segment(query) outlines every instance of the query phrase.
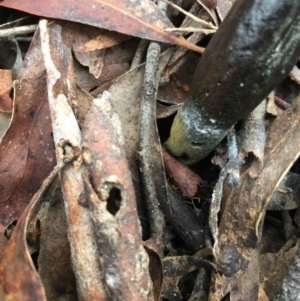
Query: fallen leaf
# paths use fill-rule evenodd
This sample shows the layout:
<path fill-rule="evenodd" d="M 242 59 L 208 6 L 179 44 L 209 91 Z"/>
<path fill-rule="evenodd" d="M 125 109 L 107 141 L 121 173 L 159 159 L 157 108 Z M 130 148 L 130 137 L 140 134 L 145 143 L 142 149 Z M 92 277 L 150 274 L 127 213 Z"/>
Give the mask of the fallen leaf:
<path fill-rule="evenodd" d="M 219 229 L 218 241 L 215 244 L 214 251 L 219 267 L 224 273 L 228 271 L 228 276 L 233 275 L 230 279 L 235 282 L 234 277 L 245 271 L 253 253 L 259 245 L 264 217 L 268 202 L 270 201 L 272 192 L 280 182 L 298 156 L 300 151 L 297 143 L 299 134 L 299 121 L 298 112 L 300 104 L 300 96 L 293 100 L 291 107 L 278 117 L 269 125 L 268 132 L 268 139 L 266 144 L 265 157 L 263 169 L 260 175 L 257 179 L 252 179 L 249 175 L 247 169 L 241 176 L 243 183 L 239 188 L 233 189 L 226 187 L 224 197 L 225 201 Z M 211 290 L 216 290 L 212 285 Z M 218 289 L 222 290 L 222 284 Z M 283 121 L 289 120 L 289 123 Z"/>
<path fill-rule="evenodd" d="M 86 117 L 82 132 L 83 138 L 83 159 L 89 172 L 84 174 L 84 178 L 87 196 L 96 235 L 100 262 L 104 275 L 104 284 L 107 290 L 108 298 L 112 300 L 149 300 L 151 284 L 149 272 L 149 259 L 142 245 L 141 229 L 137 213 L 133 186 L 130 172 L 127 163 L 124 150 L 122 148 L 121 124 L 109 101 L 109 93 L 105 91 L 100 99 L 95 99 L 94 104 Z"/>
<path fill-rule="evenodd" d="M 37 0 L 32 0 L 28 3 L 21 0 L 6 0 L 0 3 L 1 6 L 24 11 L 28 13 L 45 17 L 66 20 L 85 24 L 118 32 L 129 35 L 160 42 L 174 44 L 202 53 L 204 49 L 196 46 L 188 42 L 181 37 L 178 37 L 164 31 L 165 28 L 173 27 L 172 23 L 166 18 L 154 3 L 148 0 L 130 0 L 92 0 L 87 3 L 81 1 L 67 0 L 63 2 L 56 0 L 42 4 Z"/>
<path fill-rule="evenodd" d="M 58 173 L 62 165 L 57 165 L 44 181 L 20 217 L 6 248 L 0 265 L 0 300 L 29 301 L 46 301 L 45 292 L 41 281 L 27 248 L 26 235 L 27 226 L 31 218 L 36 215 L 36 214 L 39 209 L 40 202 L 43 195 Z"/>
<path fill-rule="evenodd" d="M 105 30 L 101 30 L 103 31 L 101 34 L 94 38 L 84 43 L 84 45 L 78 45 L 74 50 L 78 52 L 89 52 L 95 50 L 99 50 L 111 47 L 118 44 L 131 38 L 130 36 L 121 34 L 118 33 Z"/>
<path fill-rule="evenodd" d="M 14 112 L 12 121 L 1 142 L 0 155 L 0 201 L 3 205 L 0 215 L 0 233 L 3 235 L 7 227 L 12 223 L 19 218 L 22 212 L 34 194 L 40 186 L 43 180 L 51 170 L 55 163 L 55 156 L 51 131 L 51 126 L 49 116 L 49 109 L 47 99 L 45 74 L 41 74 L 32 79 L 23 78 L 20 80 L 15 81 L 14 87 L 15 91 L 14 104 Z M 3 245 L 0 249 L 2 251 Z"/>

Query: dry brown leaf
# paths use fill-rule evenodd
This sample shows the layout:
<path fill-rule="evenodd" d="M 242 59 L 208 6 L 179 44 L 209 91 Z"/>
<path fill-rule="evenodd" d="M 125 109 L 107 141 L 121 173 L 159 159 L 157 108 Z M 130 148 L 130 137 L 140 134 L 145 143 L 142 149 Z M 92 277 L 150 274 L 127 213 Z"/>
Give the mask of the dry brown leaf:
<path fill-rule="evenodd" d="M 261 230 L 267 205 L 271 197 L 271 193 L 288 171 L 290 167 L 299 154 L 299 146 L 297 142 L 300 137 L 300 125 L 298 112 L 300 105 L 300 97 L 297 97 L 289 108 L 279 117 L 270 124 L 269 128 L 264 167 L 261 174 L 257 179 L 253 179 L 249 176 L 247 171 L 243 172 L 242 178 L 243 184 L 238 189 L 228 189 L 225 193 L 225 202 L 219 230 L 218 242 L 215 245 L 214 250 L 216 258 L 219 263 L 219 268 L 229 276 L 238 273 L 239 274 L 246 269 L 254 251 L 259 246 L 259 242 L 261 235 Z"/>
<path fill-rule="evenodd" d="M 105 55 L 103 61 L 103 67 L 100 78 L 96 79 L 91 73 L 86 72 L 86 68 L 85 68 L 75 60 L 74 63 L 74 69 L 76 82 L 79 87 L 88 92 L 90 92 L 93 97 L 96 97 L 105 90 L 108 90 L 115 80 L 117 78 L 122 75 L 129 70 L 130 66 L 129 62 L 132 60 L 135 51 L 138 43 L 137 39 L 132 39 L 122 43 L 105 50 Z"/>
<path fill-rule="evenodd" d="M 3 255 L 0 266 L 0 299 L 3 300 L 26 301 L 38 300 L 39 301 L 46 301 L 45 292 L 41 281 L 27 248 L 26 235 L 27 226 L 32 217 L 34 217 L 39 209 L 40 202 L 43 195 L 58 173 L 62 165 L 57 165 L 53 170 L 49 176 L 45 179 L 40 188 L 33 197 L 31 201 L 23 212 L 15 228 Z"/>
<path fill-rule="evenodd" d="M 7 0 L 0 3 L 0 6 L 16 9 L 32 14 L 50 18 L 67 20 L 119 32 L 125 34 L 160 42 L 174 44 L 202 53 L 204 49 L 189 43 L 181 37 L 178 37 L 164 31 L 165 28 L 173 27 L 172 23 L 166 18 L 153 2 L 146 0 L 141 1 L 139 0 L 91 0 L 87 3 L 81 1 L 67 0 L 63 2 L 56 0 L 52 0 L 41 5 L 40 1 L 36 0 L 31 0 L 29 3 L 22 0 Z"/>
<path fill-rule="evenodd" d="M 97 240 L 99 258 L 104 275 L 104 284 L 107 290 L 109 300 L 149 300 L 152 285 L 149 274 L 149 259 L 142 245 L 141 230 L 138 218 L 132 181 L 123 149 L 120 122 L 117 116 L 112 110 L 109 100 L 109 93 L 105 92 L 100 99 L 95 99 L 94 104 L 86 117 L 82 132 L 83 138 L 83 158 L 88 170 L 84 175 L 85 185 Z"/>
<path fill-rule="evenodd" d="M 197 174 L 177 159 L 170 155 L 166 149 L 162 146 L 163 159 L 165 168 L 167 173 L 176 183 L 183 194 L 191 199 L 195 195 L 198 189 L 198 186 L 204 186 L 208 183 L 204 180 Z"/>
<path fill-rule="evenodd" d="M 131 39 L 131 37 L 127 35 L 125 35 L 118 33 L 105 30 L 102 30 L 102 33 L 96 37 L 86 42 L 82 45 L 78 45 L 74 50 L 78 52 L 89 52 L 95 50 L 99 50 L 111 47 L 120 43 L 127 40 Z"/>
<path fill-rule="evenodd" d="M 1 142 L 0 155 L 0 200 L 3 205 L 0 215 L 0 232 L 3 236 L 7 226 L 17 220 L 35 192 L 37 191 L 46 175 L 49 174 L 55 163 L 55 156 L 51 134 L 51 126 L 49 117 L 49 109 L 47 101 L 46 86 L 46 80 L 44 75 L 37 75 L 34 79 L 23 78 L 15 82 L 15 94 L 14 113 L 12 121 Z M 1 246 L 0 254 L 3 246 Z M 35 74 L 34 69 L 32 74 Z"/>

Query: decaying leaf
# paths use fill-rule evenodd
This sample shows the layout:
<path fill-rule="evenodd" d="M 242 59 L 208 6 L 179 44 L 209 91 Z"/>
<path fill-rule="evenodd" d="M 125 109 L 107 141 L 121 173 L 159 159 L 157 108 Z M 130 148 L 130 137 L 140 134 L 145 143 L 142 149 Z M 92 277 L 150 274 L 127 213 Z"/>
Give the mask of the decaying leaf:
<path fill-rule="evenodd" d="M 62 35 L 62 28 L 59 24 L 53 23 L 48 29 L 47 22 L 44 20 L 40 22 L 41 32 L 41 41 L 43 54 L 48 76 L 48 91 L 53 131 L 53 134 L 58 162 L 64 162 L 65 159 L 64 154 L 71 160 L 72 157 L 77 156 L 72 164 L 66 167 L 60 175 L 63 194 L 64 196 L 68 225 L 68 234 L 71 251 L 71 257 L 73 268 L 75 275 L 79 299 L 92 300 L 103 300 L 107 297 L 102 282 L 103 274 L 99 268 L 97 254 L 96 239 L 89 210 L 85 207 L 86 202 L 85 197 L 83 180 L 81 175 L 84 169 L 81 163 L 83 159 L 79 156 L 81 148 L 81 135 L 78 124 L 68 101 L 68 99 L 76 104 L 76 92 L 72 70 L 70 51 L 67 47 L 63 48 L 61 43 Z M 60 47 L 62 56 L 52 54 L 56 53 Z"/>
<path fill-rule="evenodd" d="M 290 108 L 286 110 L 282 116 L 276 118 L 269 126 L 268 136 L 264 166 L 260 176 L 256 179 L 252 179 L 249 175 L 247 169 L 242 175 L 243 184 L 238 189 L 229 189 L 225 190 L 225 202 L 220 224 L 218 240 L 215 244 L 214 251 L 220 269 L 226 274 L 233 277 L 238 271 L 238 275 L 247 268 L 253 253 L 259 246 L 261 234 L 262 223 L 267 205 L 271 197 L 271 193 L 288 171 L 291 165 L 298 156 L 299 150 L 297 143 L 299 136 L 300 125 L 298 112 L 300 104 L 300 97 L 297 97 Z M 219 286 L 213 294 L 217 294 L 217 291 L 222 290 L 222 286 Z M 289 122 L 282 122 L 283 118 Z"/>
<path fill-rule="evenodd" d="M 108 292 L 109 299 L 116 300 L 150 300 L 151 283 L 148 269 L 149 259 L 141 243 L 141 231 L 136 209 L 134 193 L 131 177 L 122 147 L 122 139 L 120 129 L 120 122 L 111 107 L 108 93 L 104 93 L 101 99 L 96 99 L 93 106 L 87 116 L 83 129 L 83 159 L 89 171 L 84 176 L 86 190 L 95 230 L 100 263 L 104 274 L 104 283 Z"/>

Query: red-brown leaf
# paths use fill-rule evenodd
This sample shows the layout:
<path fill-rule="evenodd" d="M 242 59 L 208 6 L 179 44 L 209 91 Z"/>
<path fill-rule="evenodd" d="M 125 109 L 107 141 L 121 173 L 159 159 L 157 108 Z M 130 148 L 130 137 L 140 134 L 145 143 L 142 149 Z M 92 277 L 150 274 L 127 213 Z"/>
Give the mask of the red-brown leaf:
<path fill-rule="evenodd" d="M 45 17 L 65 20 L 77 22 L 126 34 L 145 39 L 153 40 L 165 43 L 175 44 L 202 53 L 204 49 L 196 46 L 188 42 L 183 38 L 174 35 L 164 31 L 165 28 L 173 27 L 172 23 L 164 16 L 154 3 L 148 0 L 89 0 L 88 2 L 76 0 L 50 0 L 42 3 L 37 0 L 23 1 L 25 0 L 4 0 L 0 5 L 6 7 L 23 11 L 28 13 Z"/>
<path fill-rule="evenodd" d="M 13 119 L 10 127 L 7 131 L 1 142 L 0 155 L 0 202 L 2 206 L 0 213 L 0 232 L 3 236 L 7 226 L 20 217 L 22 212 L 34 194 L 40 186 L 43 180 L 51 170 L 55 164 L 54 149 L 51 134 L 51 126 L 49 117 L 49 109 L 47 101 L 46 84 L 45 76 L 41 76 L 35 79 L 25 79 L 15 82 L 15 103 Z M 3 246 L 0 246 L 0 253 L 1 253 Z"/>

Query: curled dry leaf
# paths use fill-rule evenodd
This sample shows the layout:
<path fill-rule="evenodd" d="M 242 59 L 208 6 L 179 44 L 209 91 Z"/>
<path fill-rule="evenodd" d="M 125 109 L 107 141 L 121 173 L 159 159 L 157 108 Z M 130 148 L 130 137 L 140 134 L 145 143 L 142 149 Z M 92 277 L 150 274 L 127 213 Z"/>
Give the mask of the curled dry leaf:
<path fill-rule="evenodd" d="M 5 70 L 1 69 L 0 72 L 0 79 L 1 77 L 0 84 L 0 112 L 12 113 L 13 103 L 10 94 L 12 87 L 12 74 L 11 70 Z"/>
<path fill-rule="evenodd" d="M 0 299 L 3 300 L 26 301 L 30 301 L 34 300 L 39 301 L 46 301 L 45 292 L 40 278 L 27 248 L 26 236 L 27 226 L 31 218 L 34 217 L 39 209 L 41 199 L 44 193 L 57 175 L 62 165 L 57 165 L 46 179 L 45 179 L 40 188 L 36 193 L 20 217 L 6 248 L 0 265 Z"/>
<path fill-rule="evenodd" d="M 84 175 L 85 185 L 97 239 L 97 245 L 99 253 L 99 258 L 104 274 L 104 284 L 107 290 L 109 300 L 149 300 L 150 292 L 152 286 L 148 270 L 149 264 L 149 258 L 142 245 L 141 230 L 138 218 L 132 181 L 123 149 L 120 122 L 117 116 L 112 110 L 109 100 L 109 94 L 105 91 L 101 98 L 96 100 L 86 118 L 82 132 L 83 138 L 83 158 L 88 170 Z"/>
<path fill-rule="evenodd" d="M 32 14 L 50 18 L 61 19 L 85 24 L 118 32 L 129 35 L 160 42 L 174 44 L 202 53 L 204 49 L 196 46 L 188 42 L 184 39 L 168 33 L 164 31 L 164 28 L 173 27 L 172 23 L 163 15 L 154 3 L 148 0 L 109 0 L 91 0 L 87 3 L 81 1 L 67 0 L 63 2 L 56 0 L 52 0 L 41 5 L 39 0 L 32 0 L 28 3 L 21 0 L 7 0 L 0 3 L 0 6 L 2 6 L 19 10 Z"/>
<path fill-rule="evenodd" d="M 89 210 L 83 206 L 86 204 L 84 189 L 84 184 L 81 175 L 84 169 L 80 155 L 73 163 L 66 167 L 60 175 L 63 194 L 64 196 L 68 225 L 68 234 L 71 251 L 71 257 L 73 268 L 75 274 L 79 299 L 88 300 L 105 300 L 106 294 L 102 282 L 103 276 L 98 264 L 98 258 L 96 246 L 96 239 L 91 219 Z M 53 22 L 48 29 L 46 20 L 40 21 L 42 49 L 46 68 L 48 75 L 48 85 L 49 103 L 50 105 L 54 139 L 58 161 L 63 163 L 64 159 L 63 153 L 73 152 L 74 154 L 81 149 L 81 135 L 78 124 L 68 101 L 72 102 L 76 105 L 76 97 L 74 99 L 75 87 L 72 69 L 70 49 L 62 42 L 63 38 L 67 39 L 70 36 L 62 35 L 62 27 L 58 24 Z M 60 49 L 59 56 L 57 49 Z M 65 145 L 61 142 L 68 142 Z"/>

